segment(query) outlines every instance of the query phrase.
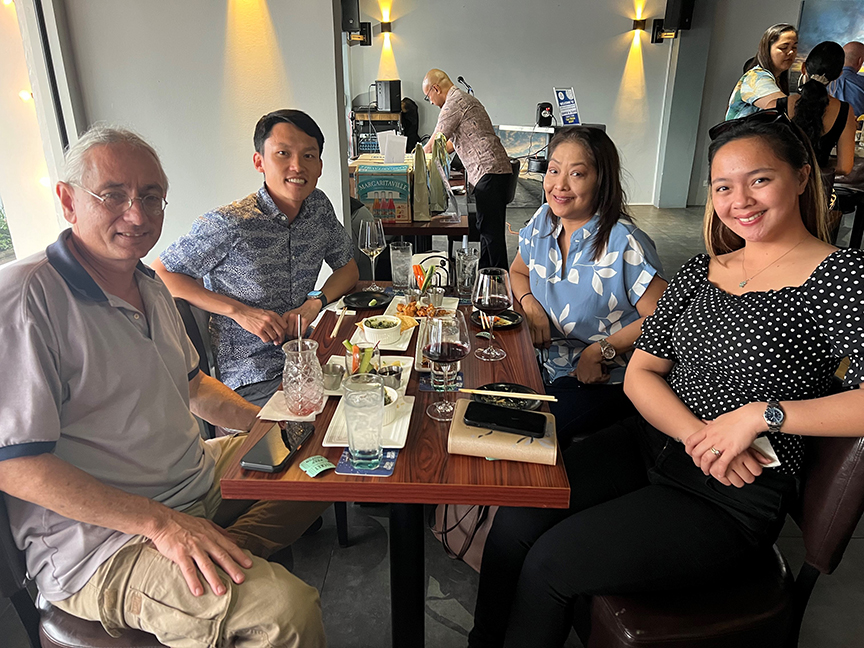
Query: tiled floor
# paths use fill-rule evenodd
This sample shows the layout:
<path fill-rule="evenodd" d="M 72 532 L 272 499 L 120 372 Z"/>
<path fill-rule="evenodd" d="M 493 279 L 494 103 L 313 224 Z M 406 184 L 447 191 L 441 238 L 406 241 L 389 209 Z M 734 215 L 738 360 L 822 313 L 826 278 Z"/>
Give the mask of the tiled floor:
<path fill-rule="evenodd" d="M 363 648 L 389 645 L 389 571 L 387 538 L 388 520 L 386 507 L 362 507 L 349 505 L 350 547 L 343 549 L 338 546 L 331 508 L 327 513 L 323 529 L 313 536 L 302 538 L 294 545 L 294 573 L 321 590 L 323 612 L 330 646 L 341 648 Z M 864 524 L 860 524 L 839 568 L 832 576 L 823 576 L 817 584 L 805 617 L 800 644 L 801 648 L 844 648 L 862 645 L 864 633 L 864 588 L 860 576 L 864 570 Z M 426 608 L 426 644 L 432 648 L 464 647 L 470 629 L 478 577 L 466 564 L 449 559 L 430 532 L 426 535 L 427 595 Z M 632 210 L 637 223 L 655 240 L 666 273 L 670 277 L 690 256 L 703 251 L 700 232 L 702 208 L 664 210 L 635 205 Z M 0 598 L 0 646 L 7 648 L 27 648 L 26 638 L 8 601 Z M 538 207 L 536 188 L 520 188 L 520 193 L 508 212 L 508 219 L 516 232 Z M 803 546 L 797 529 L 790 521 L 777 543 L 796 571 L 803 561 Z M 511 259 L 516 252 L 516 236 L 510 234 L 508 241 Z M 582 645 L 572 636 L 567 645 L 572 648 Z"/>

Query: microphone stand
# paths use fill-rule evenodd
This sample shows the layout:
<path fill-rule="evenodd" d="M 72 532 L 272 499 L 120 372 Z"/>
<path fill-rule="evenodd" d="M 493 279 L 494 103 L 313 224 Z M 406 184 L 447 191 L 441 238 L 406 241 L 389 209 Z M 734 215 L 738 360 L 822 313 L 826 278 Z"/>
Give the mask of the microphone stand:
<path fill-rule="evenodd" d="M 457 81 L 466 87 L 468 93 L 473 96 L 475 94 L 472 87 L 466 82 L 462 76 L 457 77 Z"/>

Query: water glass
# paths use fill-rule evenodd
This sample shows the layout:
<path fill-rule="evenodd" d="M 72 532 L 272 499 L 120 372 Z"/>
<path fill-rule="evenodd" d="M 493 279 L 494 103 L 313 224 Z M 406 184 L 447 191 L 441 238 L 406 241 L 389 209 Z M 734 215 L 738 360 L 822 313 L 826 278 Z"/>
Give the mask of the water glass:
<path fill-rule="evenodd" d="M 412 265 L 413 247 L 410 242 L 393 241 L 390 245 L 390 253 L 392 284 L 395 289 L 403 290 L 409 288 L 412 275 Z"/>
<path fill-rule="evenodd" d="M 474 248 L 458 248 L 455 254 L 456 276 L 456 287 L 458 294 L 462 297 L 470 297 L 475 283 L 479 264 L 479 251 Z"/>
<path fill-rule="evenodd" d="M 384 405 L 384 391 L 381 377 L 373 374 L 355 374 L 347 378 L 343 385 L 344 392 L 343 399 L 345 417 L 348 435 L 349 458 L 353 467 L 370 471 L 379 467 L 382 455 L 381 435 Z"/>
<path fill-rule="evenodd" d="M 283 372 L 283 391 L 288 411 L 294 416 L 303 417 L 316 413 L 321 409 L 324 393 L 322 369 L 317 357 L 318 344 L 315 340 L 303 339 L 287 341 L 282 347 L 286 357 Z"/>

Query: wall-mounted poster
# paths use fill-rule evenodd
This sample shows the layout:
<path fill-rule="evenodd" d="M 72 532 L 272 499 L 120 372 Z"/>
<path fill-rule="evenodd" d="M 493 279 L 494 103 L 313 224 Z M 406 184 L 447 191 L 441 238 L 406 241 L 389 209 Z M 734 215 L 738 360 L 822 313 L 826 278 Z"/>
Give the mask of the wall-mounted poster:
<path fill-rule="evenodd" d="M 798 57 L 795 70 L 800 71 L 800 62 L 804 61 L 814 46 L 823 41 L 834 41 L 842 45 L 852 41 L 864 42 L 864 3 L 860 0 L 805 0 L 802 5 L 799 23 L 799 38 Z"/>
<path fill-rule="evenodd" d="M 553 89 L 561 116 L 563 125 L 575 125 L 581 123 L 575 97 L 575 93 L 573 88 L 563 88 L 555 87 Z"/>

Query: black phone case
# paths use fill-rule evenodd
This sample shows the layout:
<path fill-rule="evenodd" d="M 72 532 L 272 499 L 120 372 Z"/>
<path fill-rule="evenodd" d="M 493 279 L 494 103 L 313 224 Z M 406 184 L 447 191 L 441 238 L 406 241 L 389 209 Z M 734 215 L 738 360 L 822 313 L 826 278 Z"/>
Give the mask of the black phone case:
<path fill-rule="evenodd" d="M 463 419 L 464 423 L 469 426 L 483 428 L 535 438 L 541 438 L 545 435 L 546 417 L 538 413 L 512 409 L 499 406 L 476 402 L 473 401 L 467 405 Z"/>
<path fill-rule="evenodd" d="M 265 434 L 242 458 L 240 464 L 243 469 L 272 473 L 279 472 L 285 467 L 314 431 L 314 425 L 310 423 L 289 421 L 284 423 L 284 428 L 279 423 L 275 423 Z"/>

